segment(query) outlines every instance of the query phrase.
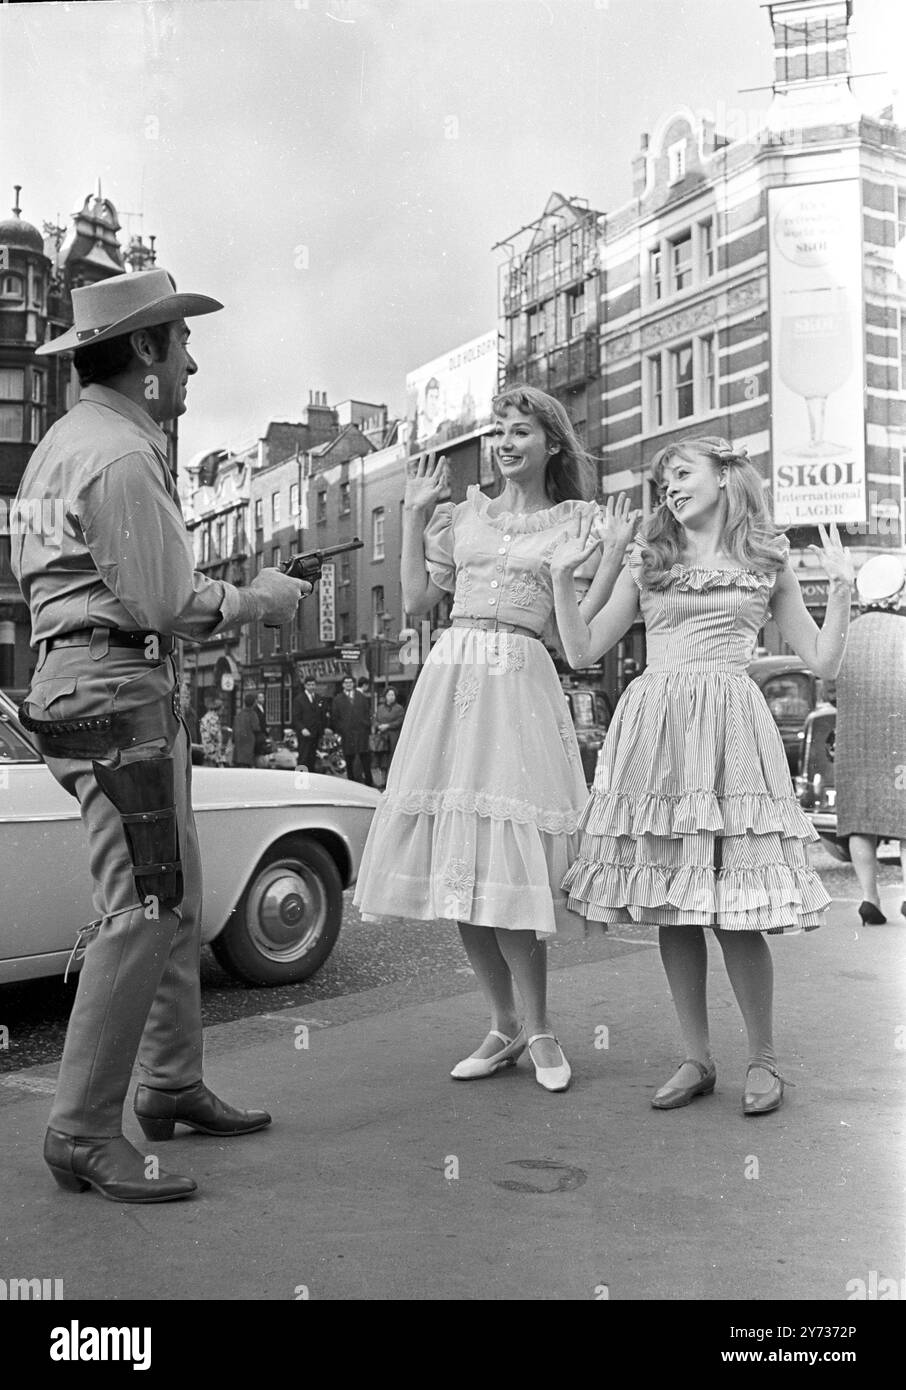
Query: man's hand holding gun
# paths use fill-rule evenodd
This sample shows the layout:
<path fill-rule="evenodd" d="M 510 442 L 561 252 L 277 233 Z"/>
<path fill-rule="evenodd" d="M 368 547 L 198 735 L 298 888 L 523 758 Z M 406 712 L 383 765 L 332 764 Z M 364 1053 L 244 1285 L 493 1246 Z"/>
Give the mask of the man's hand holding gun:
<path fill-rule="evenodd" d="M 356 537 L 350 542 L 292 556 L 279 570 L 275 568 L 261 570 L 250 586 L 251 591 L 259 584 L 262 599 L 273 597 L 275 607 L 266 614 L 262 613 L 262 620 L 266 626 L 277 627 L 293 618 L 301 597 L 310 594 L 320 578 L 324 561 L 331 556 L 363 548 L 364 542 Z"/>

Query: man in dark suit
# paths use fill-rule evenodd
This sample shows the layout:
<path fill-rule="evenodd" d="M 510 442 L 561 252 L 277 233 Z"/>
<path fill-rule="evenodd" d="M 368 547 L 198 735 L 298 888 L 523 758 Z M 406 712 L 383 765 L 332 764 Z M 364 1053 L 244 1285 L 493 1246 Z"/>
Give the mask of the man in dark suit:
<path fill-rule="evenodd" d="M 317 748 L 324 725 L 323 715 L 317 693 L 317 684 L 312 676 L 305 679 L 303 688 L 294 701 L 292 723 L 298 740 L 299 750 L 299 766 L 313 771 Z"/>
<path fill-rule="evenodd" d="M 331 708 L 331 724 L 342 740 L 343 753 L 347 763 L 349 778 L 370 786 L 374 785 L 371 774 L 371 754 L 369 746 L 371 727 L 371 707 L 369 698 L 356 688 L 352 676 L 347 676 L 342 683 L 342 692 L 334 698 Z"/>

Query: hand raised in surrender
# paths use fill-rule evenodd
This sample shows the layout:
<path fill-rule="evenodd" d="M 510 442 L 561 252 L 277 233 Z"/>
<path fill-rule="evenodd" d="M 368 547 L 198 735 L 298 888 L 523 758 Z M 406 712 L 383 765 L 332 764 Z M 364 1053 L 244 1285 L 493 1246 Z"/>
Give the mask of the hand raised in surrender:
<path fill-rule="evenodd" d="M 627 495 L 621 492 L 615 501 L 613 495 L 609 496 L 605 506 L 599 510 L 591 532 L 600 538 L 606 552 L 623 552 L 633 538 L 637 523 L 642 513 L 640 509 L 631 509 Z"/>
<path fill-rule="evenodd" d="M 601 537 L 592 534 L 592 529 L 597 519 L 594 512 L 590 511 L 584 516 L 579 516 L 572 524 L 551 557 L 550 566 L 552 577 L 571 574 L 602 545 Z"/>
<path fill-rule="evenodd" d="M 407 477 L 404 495 L 404 509 L 431 513 L 439 502 L 446 485 L 446 456 L 442 454 L 438 460 L 434 451 L 418 456 Z"/>
<path fill-rule="evenodd" d="M 827 531 L 820 523 L 818 528 L 822 546 L 810 545 L 808 548 L 815 553 L 822 562 L 829 579 L 839 585 L 853 586 L 855 577 L 853 562 L 849 551 L 843 547 L 836 523 L 832 523 Z"/>

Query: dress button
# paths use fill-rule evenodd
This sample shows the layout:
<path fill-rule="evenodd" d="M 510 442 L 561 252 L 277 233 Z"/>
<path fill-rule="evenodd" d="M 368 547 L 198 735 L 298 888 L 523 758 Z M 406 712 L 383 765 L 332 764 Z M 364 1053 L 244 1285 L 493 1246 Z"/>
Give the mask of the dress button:
<path fill-rule="evenodd" d="M 510 542 L 511 540 L 511 536 L 509 535 L 505 535 L 504 537 L 504 541 L 506 542 Z"/>
<path fill-rule="evenodd" d="M 491 581 L 491 588 L 495 588 L 499 587 L 499 584 L 497 580 L 493 580 L 495 581 Z"/>
<path fill-rule="evenodd" d="M 495 567 L 495 572 L 503 572 L 504 568 L 503 564 L 497 564 Z"/>
<path fill-rule="evenodd" d="M 504 555 L 506 552 L 506 548 L 507 547 L 503 546 L 498 549 L 498 554 Z"/>
<path fill-rule="evenodd" d="M 496 596 L 490 596 L 488 600 L 489 604 L 493 605 L 497 602 Z"/>

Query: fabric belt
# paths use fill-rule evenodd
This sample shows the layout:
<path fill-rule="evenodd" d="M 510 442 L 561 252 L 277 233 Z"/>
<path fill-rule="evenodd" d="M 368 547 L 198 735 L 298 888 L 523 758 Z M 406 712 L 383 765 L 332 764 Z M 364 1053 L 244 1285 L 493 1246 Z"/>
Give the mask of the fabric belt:
<path fill-rule="evenodd" d="M 520 625 L 505 622 L 490 618 L 454 618 L 450 624 L 454 627 L 476 628 L 484 630 L 504 632 L 540 640 L 542 635 Z"/>
<path fill-rule="evenodd" d="M 160 657 L 171 656 L 175 646 L 175 639 L 171 636 L 165 636 L 152 630 L 138 630 L 132 631 L 106 627 L 86 628 L 69 631 L 59 636 L 45 639 L 46 650 L 64 647 L 86 646 L 90 644 L 95 634 L 106 634 L 109 646 L 143 648 L 150 638 L 157 639 Z"/>

